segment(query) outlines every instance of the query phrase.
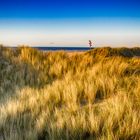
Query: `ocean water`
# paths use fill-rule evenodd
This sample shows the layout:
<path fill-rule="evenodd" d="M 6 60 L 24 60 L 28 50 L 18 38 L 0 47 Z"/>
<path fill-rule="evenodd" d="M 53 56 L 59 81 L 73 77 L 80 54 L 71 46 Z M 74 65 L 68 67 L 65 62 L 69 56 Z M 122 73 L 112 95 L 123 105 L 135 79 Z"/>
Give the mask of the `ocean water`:
<path fill-rule="evenodd" d="M 32 48 L 36 48 L 43 51 L 57 51 L 61 50 L 68 51 L 86 51 L 92 49 L 88 47 L 34 47 Z"/>

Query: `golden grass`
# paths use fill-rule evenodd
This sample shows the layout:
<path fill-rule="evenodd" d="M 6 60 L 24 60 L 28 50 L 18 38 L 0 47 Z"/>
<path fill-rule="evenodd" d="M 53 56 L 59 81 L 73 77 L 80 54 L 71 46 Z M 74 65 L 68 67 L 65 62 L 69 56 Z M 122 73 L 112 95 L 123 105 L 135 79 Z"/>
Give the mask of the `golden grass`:
<path fill-rule="evenodd" d="M 115 49 L 111 48 L 100 48 L 81 53 L 68 53 L 63 51 L 57 52 L 43 52 L 27 47 L 22 47 L 15 49 L 9 49 L 1 46 L 0 49 L 0 123 L 0 140 L 95 140 L 139 140 L 140 138 L 140 60 L 140 48 L 134 48 L 130 49 L 126 48 Z"/>

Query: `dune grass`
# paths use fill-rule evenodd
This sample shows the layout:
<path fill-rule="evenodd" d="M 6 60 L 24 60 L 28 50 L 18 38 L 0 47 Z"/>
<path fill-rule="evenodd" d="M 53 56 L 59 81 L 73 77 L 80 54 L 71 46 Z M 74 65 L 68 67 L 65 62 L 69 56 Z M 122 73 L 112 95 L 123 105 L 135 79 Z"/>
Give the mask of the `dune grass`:
<path fill-rule="evenodd" d="M 34 49 L 26 47 L 22 47 L 14 49 L 6 48 L 1 46 L 0 49 L 0 140 L 139 140 L 140 138 L 140 57 L 140 48 L 99 48 L 81 53 L 75 53 L 71 55 L 67 52 L 62 51 L 56 52 L 44 52 Z"/>

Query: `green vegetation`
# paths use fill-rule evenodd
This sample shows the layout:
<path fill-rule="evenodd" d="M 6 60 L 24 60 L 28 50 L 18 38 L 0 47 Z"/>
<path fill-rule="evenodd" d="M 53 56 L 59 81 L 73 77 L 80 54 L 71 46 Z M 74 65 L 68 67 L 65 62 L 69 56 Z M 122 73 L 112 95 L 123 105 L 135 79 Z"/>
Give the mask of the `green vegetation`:
<path fill-rule="evenodd" d="M 71 53 L 62 51 L 56 52 L 44 52 L 34 49 L 26 47 L 22 47 L 14 49 L 6 48 L 1 46 L 0 49 L 0 140 L 139 140 L 140 138 L 140 56 L 140 48 L 134 48 L 130 49 L 126 48 L 99 48 L 85 52 L 79 53 Z"/>

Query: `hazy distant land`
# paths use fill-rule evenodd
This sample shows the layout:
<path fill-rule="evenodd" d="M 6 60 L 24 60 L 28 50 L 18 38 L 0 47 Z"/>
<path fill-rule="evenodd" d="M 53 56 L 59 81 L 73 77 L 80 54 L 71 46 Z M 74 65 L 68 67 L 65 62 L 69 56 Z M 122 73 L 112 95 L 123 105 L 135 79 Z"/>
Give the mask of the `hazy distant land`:
<path fill-rule="evenodd" d="M 116 140 L 120 139 L 125 140 L 139 140 L 140 136 L 140 57 L 140 48 L 137 47 L 133 48 L 112 48 L 108 47 L 91 49 L 91 50 L 81 52 L 55 51 L 41 51 L 37 49 L 25 47 L 20 47 L 15 49 L 3 47 L 1 45 L 0 50 L 0 140 L 95 140 Z"/>

